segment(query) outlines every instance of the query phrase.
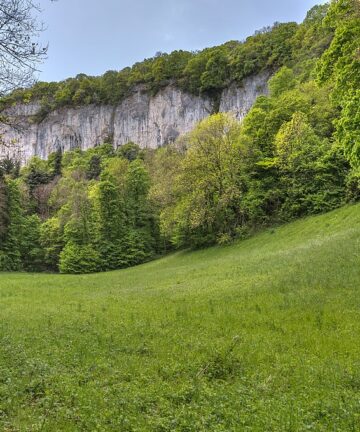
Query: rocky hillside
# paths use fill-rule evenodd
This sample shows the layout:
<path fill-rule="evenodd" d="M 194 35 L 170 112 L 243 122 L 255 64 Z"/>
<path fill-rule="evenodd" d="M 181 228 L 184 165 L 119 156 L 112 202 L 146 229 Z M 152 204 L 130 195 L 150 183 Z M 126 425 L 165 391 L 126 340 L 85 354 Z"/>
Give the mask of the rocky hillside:
<path fill-rule="evenodd" d="M 35 117 L 41 108 L 39 102 L 21 103 L 7 110 L 7 115 L 15 121 L 17 127 L 3 126 L 1 130 L 4 141 L 13 145 L 2 150 L 5 154 L 25 162 L 35 155 L 46 159 L 50 153 L 60 149 L 64 151 L 76 148 L 89 149 L 109 140 L 117 147 L 131 141 L 135 142 L 143 148 L 157 148 L 175 140 L 178 136 L 191 130 L 200 121 L 214 112 L 214 102 L 207 96 L 195 96 L 170 84 L 153 96 L 142 86 L 137 86 L 131 95 L 116 105 L 86 105 L 79 107 L 65 107 L 52 111 L 40 122 L 35 122 Z M 244 79 L 242 87 L 232 85 L 222 91 L 219 108 L 221 112 L 233 112 L 237 119 L 242 119 L 250 109 L 258 96 L 267 92 L 268 71 Z"/>

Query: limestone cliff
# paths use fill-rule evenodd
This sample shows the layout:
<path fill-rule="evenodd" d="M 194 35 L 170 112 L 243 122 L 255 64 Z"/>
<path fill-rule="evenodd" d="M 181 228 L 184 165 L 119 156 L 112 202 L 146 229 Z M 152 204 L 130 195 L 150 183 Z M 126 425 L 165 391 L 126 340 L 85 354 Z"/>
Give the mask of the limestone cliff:
<path fill-rule="evenodd" d="M 18 105 L 8 110 L 7 116 L 16 119 L 17 127 L 15 128 L 4 125 L 0 126 L 0 133 L 4 142 L 11 145 L 1 147 L 2 156 L 6 155 L 15 156 L 25 162 L 34 155 L 45 158 L 52 152 L 61 149 L 65 151 L 76 148 L 87 149 L 111 139 L 116 148 L 130 141 L 137 143 L 143 148 L 157 148 L 175 140 L 178 136 L 191 130 L 196 123 L 213 113 L 214 108 L 210 99 L 187 94 L 172 86 L 168 86 L 154 96 L 149 95 L 143 88 L 139 87 L 134 90 L 133 94 L 116 106 L 90 105 L 77 108 L 64 108 L 51 112 L 41 123 L 34 123 L 33 116 L 40 110 L 40 105 L 36 103 Z M 259 95 L 267 93 L 267 81 L 270 74 L 265 73 L 245 79 L 241 87 L 231 86 L 222 93 L 220 103 L 220 112 L 232 112 L 239 121 L 245 116 Z"/>

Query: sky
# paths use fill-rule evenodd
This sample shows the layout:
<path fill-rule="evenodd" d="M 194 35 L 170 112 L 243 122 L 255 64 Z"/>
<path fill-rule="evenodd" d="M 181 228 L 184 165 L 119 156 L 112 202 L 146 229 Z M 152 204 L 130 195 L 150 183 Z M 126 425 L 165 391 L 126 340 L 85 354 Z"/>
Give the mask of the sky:
<path fill-rule="evenodd" d="M 90 75 L 100 75 L 109 70 L 118 70 L 152 56 L 157 52 L 170 52 L 177 49 L 197 50 L 223 43 L 230 40 L 242 40 L 251 35 L 258 29 L 276 22 L 302 21 L 310 8 L 316 4 L 325 3 L 325 0 L 100 0 L 38 0 L 42 8 L 41 19 L 47 28 L 41 37 L 43 43 L 49 44 L 48 58 L 40 67 L 39 79 L 43 81 L 58 81 L 82 73 Z"/>

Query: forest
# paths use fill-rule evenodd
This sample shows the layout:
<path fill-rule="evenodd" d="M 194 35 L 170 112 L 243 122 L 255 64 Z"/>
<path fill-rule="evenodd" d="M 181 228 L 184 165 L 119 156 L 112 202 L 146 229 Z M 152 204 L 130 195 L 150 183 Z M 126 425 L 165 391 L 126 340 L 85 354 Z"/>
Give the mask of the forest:
<path fill-rule="evenodd" d="M 360 199 L 360 8 L 358 0 L 340 0 L 312 8 L 303 23 L 275 24 L 258 32 L 243 42 L 234 41 L 198 52 L 176 51 L 170 54 L 160 54 L 119 72 L 109 71 L 100 77 L 80 76 L 58 83 L 38 83 L 31 88 L 17 90 L 0 100 L 1 108 L 20 102 L 40 100 L 42 108 L 35 121 L 41 121 L 50 111 L 60 107 L 102 103 L 117 104 L 138 84 L 154 94 L 169 83 L 195 94 L 206 94 L 216 102 L 221 91 L 235 81 L 239 86 L 244 78 L 264 70 L 272 71 L 268 96 L 260 96 L 242 124 L 230 115 L 216 112 L 173 144 L 156 150 L 142 149 L 134 142 L 115 149 L 110 141 L 92 149 L 53 153 L 47 161 L 34 157 L 25 168 L 9 158 L 0 161 L 0 271 L 39 271 L 69 273 L 88 273 L 118 269 L 135 265 L 180 248 L 200 248 L 216 244 L 225 245 L 236 239 L 251 236 L 254 232 L 305 216 L 325 212 Z"/>

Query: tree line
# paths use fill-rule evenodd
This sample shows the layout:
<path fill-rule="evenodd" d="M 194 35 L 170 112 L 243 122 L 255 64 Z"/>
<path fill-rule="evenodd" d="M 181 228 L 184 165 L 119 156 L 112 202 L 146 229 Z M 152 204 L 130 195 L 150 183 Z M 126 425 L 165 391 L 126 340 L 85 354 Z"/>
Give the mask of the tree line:
<path fill-rule="evenodd" d="M 159 52 L 154 57 L 146 59 L 120 71 L 109 71 L 98 77 L 81 74 L 60 82 L 39 82 L 30 88 L 19 89 L 2 99 L 0 106 L 5 107 L 17 102 L 40 101 L 41 109 L 34 120 L 39 122 L 51 111 L 64 106 L 80 106 L 90 104 L 118 104 L 129 95 L 134 87 L 140 85 L 153 94 L 170 84 L 196 95 L 205 95 L 217 101 L 222 90 L 234 81 L 240 85 L 244 78 L 264 70 L 276 70 L 283 65 L 292 61 L 294 55 L 300 51 L 300 44 L 308 57 L 315 56 L 329 44 L 332 32 L 330 28 L 319 28 L 315 31 L 318 38 L 316 47 L 310 42 L 315 34 L 304 34 L 304 28 L 293 21 L 289 23 L 276 23 L 257 32 L 243 41 L 231 41 L 221 45 L 195 52 L 178 50 L 169 54 Z M 313 14 L 322 16 L 328 6 L 317 6 Z M 311 54 L 306 48 L 306 43 L 311 45 Z"/>

